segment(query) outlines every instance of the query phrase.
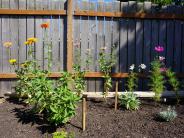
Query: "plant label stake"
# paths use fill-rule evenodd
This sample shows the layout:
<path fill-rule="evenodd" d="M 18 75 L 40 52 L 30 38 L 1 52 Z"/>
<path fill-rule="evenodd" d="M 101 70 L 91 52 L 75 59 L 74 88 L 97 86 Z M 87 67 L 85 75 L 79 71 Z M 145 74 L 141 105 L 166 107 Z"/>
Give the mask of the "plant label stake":
<path fill-rule="evenodd" d="M 86 96 L 83 97 L 82 108 L 82 130 L 85 131 L 86 129 Z"/>
<path fill-rule="evenodd" d="M 118 81 L 116 81 L 116 85 L 115 98 L 115 112 L 117 110 L 118 98 Z"/>

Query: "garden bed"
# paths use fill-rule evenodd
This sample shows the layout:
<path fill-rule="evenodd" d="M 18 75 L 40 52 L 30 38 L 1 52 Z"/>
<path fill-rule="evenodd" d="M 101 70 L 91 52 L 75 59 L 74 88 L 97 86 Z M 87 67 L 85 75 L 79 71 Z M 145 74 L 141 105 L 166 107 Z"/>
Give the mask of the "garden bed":
<path fill-rule="evenodd" d="M 99 100 L 91 100 L 87 102 L 87 124 L 86 131 L 82 133 L 81 125 L 82 115 L 81 103 L 77 110 L 77 114 L 69 123 L 64 126 L 57 129 L 53 126 L 49 126 L 45 120 L 40 116 L 34 116 L 28 113 L 27 112 L 28 107 L 25 108 L 25 105 L 21 103 L 14 100 L 9 100 L 4 102 L 0 104 L 0 131 L 1 137 L 6 138 L 34 138 L 47 137 L 45 136 L 51 137 L 51 133 L 62 128 L 69 132 L 74 132 L 76 138 L 114 138 L 133 137 L 137 138 L 150 137 L 156 137 L 154 138 L 163 137 L 171 138 L 176 137 L 184 137 L 184 104 L 181 104 L 175 107 L 178 114 L 178 117 L 172 122 L 162 122 L 156 117 L 156 113 L 168 107 L 168 103 L 164 103 L 160 104 L 156 103 L 151 100 L 142 100 L 141 108 L 137 111 L 127 111 L 123 109 L 120 109 L 115 112 L 114 109 L 114 99 L 110 100 L 106 103 L 101 101 Z"/>

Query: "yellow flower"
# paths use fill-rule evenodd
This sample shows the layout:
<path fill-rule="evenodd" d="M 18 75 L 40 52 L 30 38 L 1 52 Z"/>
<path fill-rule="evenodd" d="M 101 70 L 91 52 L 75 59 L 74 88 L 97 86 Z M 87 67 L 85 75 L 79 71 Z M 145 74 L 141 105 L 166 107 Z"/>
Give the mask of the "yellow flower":
<path fill-rule="evenodd" d="M 5 42 L 3 45 L 4 47 L 9 48 L 13 45 L 12 44 L 11 42 Z"/>
<path fill-rule="evenodd" d="M 28 45 L 30 43 L 27 41 L 23 44 Z"/>
<path fill-rule="evenodd" d="M 37 38 L 31 37 L 33 38 L 28 38 L 26 42 L 25 41 L 25 45 L 32 45 L 32 44 L 37 42 Z"/>
<path fill-rule="evenodd" d="M 10 59 L 9 62 L 12 66 L 13 65 L 16 63 L 16 59 Z"/>

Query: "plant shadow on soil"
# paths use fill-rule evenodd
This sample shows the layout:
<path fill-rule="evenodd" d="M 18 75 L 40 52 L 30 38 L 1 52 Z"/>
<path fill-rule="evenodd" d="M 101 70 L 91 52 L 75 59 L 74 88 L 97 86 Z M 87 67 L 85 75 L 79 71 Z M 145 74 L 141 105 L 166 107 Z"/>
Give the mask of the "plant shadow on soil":
<path fill-rule="evenodd" d="M 7 98 L 6 100 L 10 103 L 12 103 L 17 105 L 21 105 L 24 107 L 20 108 L 15 108 L 11 111 L 15 113 L 15 117 L 19 119 L 18 122 L 22 123 L 23 124 L 27 124 L 36 125 L 38 130 L 43 134 L 51 134 L 55 132 L 56 132 L 57 128 L 64 128 L 64 125 L 54 126 L 56 125 L 49 124 L 49 123 L 45 117 L 43 115 L 35 114 L 34 113 L 31 109 L 24 101 L 25 100 L 20 100 L 17 98 Z M 76 125 L 71 123 L 71 122 L 66 123 L 80 130 L 82 130 L 82 128 Z"/>

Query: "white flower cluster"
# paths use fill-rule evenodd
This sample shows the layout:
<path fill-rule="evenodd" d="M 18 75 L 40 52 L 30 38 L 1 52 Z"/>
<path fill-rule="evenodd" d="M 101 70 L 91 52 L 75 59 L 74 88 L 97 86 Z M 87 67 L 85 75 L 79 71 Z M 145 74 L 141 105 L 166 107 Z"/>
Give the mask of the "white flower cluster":
<path fill-rule="evenodd" d="M 141 70 L 145 70 L 146 69 L 146 65 L 145 64 L 141 64 L 137 67 L 139 67 L 139 72 Z M 129 68 L 129 70 L 133 71 L 135 68 L 135 64 L 132 64 Z"/>

